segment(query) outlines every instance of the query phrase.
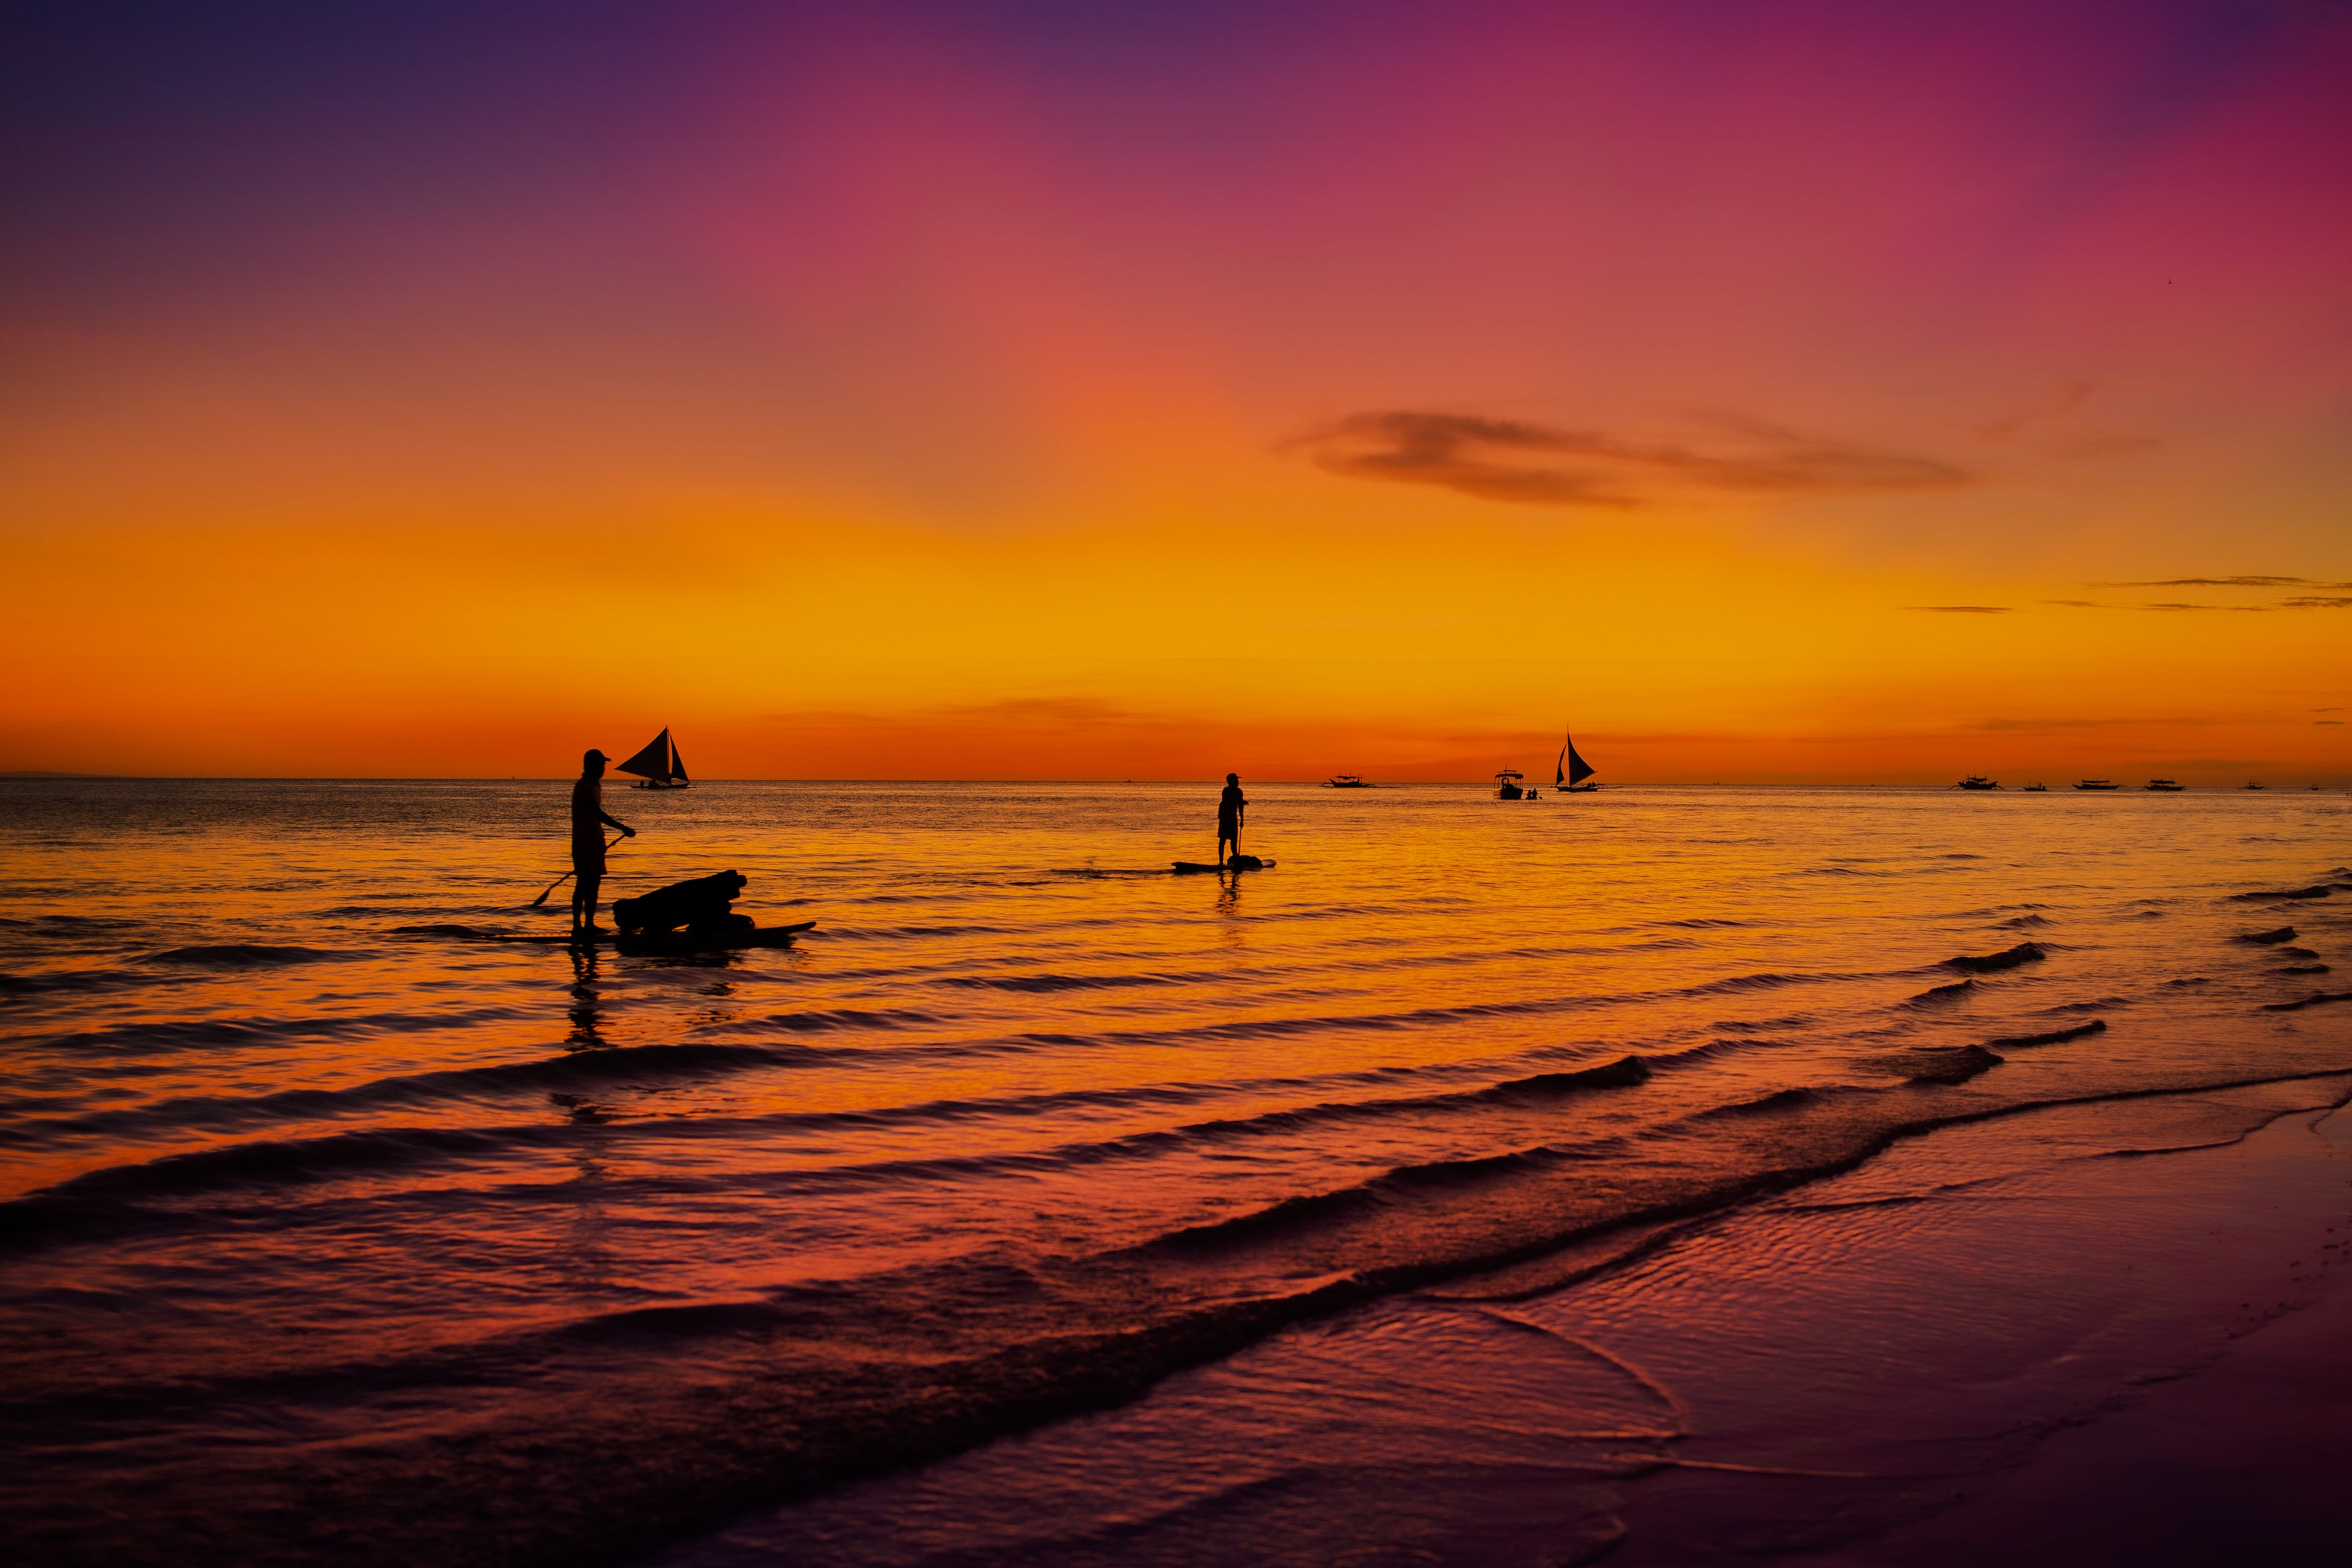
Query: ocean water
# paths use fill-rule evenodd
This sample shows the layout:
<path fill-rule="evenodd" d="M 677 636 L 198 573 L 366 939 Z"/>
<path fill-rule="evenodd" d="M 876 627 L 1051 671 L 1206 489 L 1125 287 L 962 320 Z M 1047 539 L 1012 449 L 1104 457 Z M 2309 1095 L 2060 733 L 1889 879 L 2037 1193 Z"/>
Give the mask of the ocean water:
<path fill-rule="evenodd" d="M 1255 786 L 1244 847 L 1276 863 L 1239 877 L 1171 877 L 1168 863 L 1212 857 L 1213 786 L 722 784 L 606 798 L 642 835 L 614 852 L 608 895 L 731 867 L 761 923 L 819 922 L 793 947 L 680 960 L 466 938 L 560 931 L 563 906 L 523 907 L 564 864 L 566 784 L 29 781 L 0 785 L 0 1501 L 39 1557 L 62 1561 L 637 1563 L 682 1548 L 738 1519 L 1137 1401 L 1175 1371 L 1222 1365 L 1279 1333 L 1585 1249 L 1664 1220 L 1734 1211 L 1846 1173 L 1929 1130 L 2189 1089 L 2260 1095 L 2352 1067 L 2352 804 L 2340 795 L 1633 788 L 1512 805 L 1469 788 Z M 1138 1505 L 1096 1478 L 1077 1504 L 1112 1521 Z"/>

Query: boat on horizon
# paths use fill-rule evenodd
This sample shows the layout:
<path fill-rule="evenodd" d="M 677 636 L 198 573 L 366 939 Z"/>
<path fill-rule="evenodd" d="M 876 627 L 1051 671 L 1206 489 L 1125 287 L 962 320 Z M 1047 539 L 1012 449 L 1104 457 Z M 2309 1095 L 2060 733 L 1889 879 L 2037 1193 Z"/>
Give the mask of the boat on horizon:
<path fill-rule="evenodd" d="M 2078 782 L 2073 788 L 2079 791 L 2112 791 L 2120 788 L 2118 784 L 2104 779 L 2086 779 Z"/>
<path fill-rule="evenodd" d="M 1563 745 L 1557 760 L 1554 790 L 1558 793 L 1594 793 L 1601 787 L 1596 784 L 1584 783 L 1597 771 L 1574 749 L 1571 733 L 1564 730 Z"/>
<path fill-rule="evenodd" d="M 617 771 L 636 775 L 643 781 L 632 787 L 642 789 L 671 789 L 690 787 L 691 783 L 667 726 L 656 737 L 626 761 L 617 764 Z"/>
<path fill-rule="evenodd" d="M 2261 783 L 2250 781 L 2242 786 L 2244 790 L 2260 791 L 2267 787 Z"/>
<path fill-rule="evenodd" d="M 1956 784 L 1953 787 L 1968 791 L 1986 791 L 2001 789 L 2000 784 L 1982 775 L 1969 775 Z"/>
<path fill-rule="evenodd" d="M 1358 775 L 1350 773 L 1339 773 L 1325 781 L 1327 787 L 1348 789 L 1376 787 Z"/>
<path fill-rule="evenodd" d="M 1496 787 L 1496 798 L 1506 800 L 1520 800 L 1527 793 L 1518 782 L 1525 776 L 1517 770 L 1507 768 L 1498 772 L 1495 776 Z"/>
<path fill-rule="evenodd" d="M 2147 791 L 2164 793 L 2178 793 L 2185 790 L 2184 786 L 2169 779 L 2153 778 L 2143 787 Z"/>
<path fill-rule="evenodd" d="M 2024 793 L 2046 793 L 2048 788 L 2047 784 L 2036 780 L 2021 787 Z"/>

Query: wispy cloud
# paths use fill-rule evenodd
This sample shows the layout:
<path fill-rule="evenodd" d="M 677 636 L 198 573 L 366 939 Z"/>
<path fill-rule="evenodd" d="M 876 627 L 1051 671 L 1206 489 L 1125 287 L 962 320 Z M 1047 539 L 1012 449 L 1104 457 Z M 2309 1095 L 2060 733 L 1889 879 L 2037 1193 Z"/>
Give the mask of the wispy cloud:
<path fill-rule="evenodd" d="M 1684 442 L 1634 440 L 1597 431 L 1563 429 L 1521 421 L 1421 410 L 1391 410 L 1352 415 L 1288 442 L 1328 471 L 1352 478 L 1436 486 L 1485 499 L 1520 504 L 1633 509 L 1650 504 L 1659 490 L 1708 490 L 1746 493 L 1859 493 L 1953 489 L 1974 482 L 1972 472 L 1938 459 L 1807 436 L 1769 426 L 1742 422 L 1712 450 Z"/>
<path fill-rule="evenodd" d="M 2280 607 L 2336 609 L 2352 608 L 2352 596 L 2307 596 L 2279 601 Z"/>
<path fill-rule="evenodd" d="M 2163 443 L 2152 437 L 2111 432 L 2063 428 L 2092 399 L 2097 387 L 2092 381 L 2077 380 L 2061 384 L 2041 399 L 2001 416 L 1967 427 L 1977 439 L 1992 445 L 2018 441 L 2060 461 L 2084 461 L 2159 448 Z"/>
<path fill-rule="evenodd" d="M 2065 607 L 2079 607 L 2095 608 L 2110 607 L 2095 602 L 2071 599 L 2046 599 L 2039 602 L 2046 605 Z"/>
<path fill-rule="evenodd" d="M 1988 615 L 2011 613 L 2011 606 L 1958 605 L 1918 605 L 1902 606 L 1907 611 L 1944 614 Z"/>
<path fill-rule="evenodd" d="M 2139 720 L 2117 718 L 2061 718 L 2030 719 L 1993 718 L 1962 728 L 1994 732 L 2038 732 L 2081 729 L 2125 727 L 2143 722 Z M 2200 720 L 2192 719 L 2178 721 L 2188 723 L 2210 722 Z"/>
<path fill-rule="evenodd" d="M 2206 604 L 2174 602 L 2146 603 L 2136 607 L 2145 610 L 2169 612 L 2236 612 L 2267 613 L 2271 606 L 2263 605 L 2224 605 Z"/>

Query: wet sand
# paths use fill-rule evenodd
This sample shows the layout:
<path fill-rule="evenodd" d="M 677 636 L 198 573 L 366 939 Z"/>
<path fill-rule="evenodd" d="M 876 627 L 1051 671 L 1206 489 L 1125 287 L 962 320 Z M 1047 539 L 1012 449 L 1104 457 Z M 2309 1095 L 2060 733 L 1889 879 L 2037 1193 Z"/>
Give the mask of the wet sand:
<path fill-rule="evenodd" d="M 2347 1471 L 2352 1465 L 2352 1292 L 2340 1268 L 2330 1268 L 2317 1279 L 2326 1294 L 2234 1341 L 2220 1360 L 2189 1377 L 2149 1387 L 2098 1421 L 2052 1435 L 2025 1466 L 1961 1505 L 1853 1548 L 1811 1559 L 1821 1568 L 1874 1568 L 1880 1564 L 1960 1568 L 1998 1561 L 2022 1568 L 2115 1561 L 2147 1564 L 2241 1561 L 2289 1565 L 2340 1563 L 2352 1550 L 2352 1506 L 2347 1503 Z M 2341 1264 L 2349 1230 L 2337 1227 L 2315 1264 Z"/>
<path fill-rule="evenodd" d="M 1847 1173 L 1676 1229 L 1653 1230 L 1288 1331 L 1223 1363 L 1173 1377 L 1144 1401 L 742 1525 L 664 1560 L 667 1568 L 768 1563 L 1409 1563 L 1681 1564 L 1757 1559 L 1831 1565 L 2340 1561 L 2343 1468 L 2352 1458 L 2352 1076 L 2046 1109 L 1923 1135 Z"/>

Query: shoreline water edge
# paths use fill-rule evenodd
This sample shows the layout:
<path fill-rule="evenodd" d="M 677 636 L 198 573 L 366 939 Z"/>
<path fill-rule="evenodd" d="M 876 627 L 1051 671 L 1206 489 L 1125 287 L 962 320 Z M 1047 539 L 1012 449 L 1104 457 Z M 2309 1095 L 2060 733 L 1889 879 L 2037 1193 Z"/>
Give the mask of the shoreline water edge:
<path fill-rule="evenodd" d="M 2351 1221 L 2341 1108 L 2352 1095 L 2352 817 L 2338 796 L 2007 798 L 1918 792 L 1624 790 L 1515 813 L 1467 790 L 1253 786 L 1250 833 L 1275 869 L 1192 882 L 1163 870 L 1208 835 L 1213 793 L 1155 786 L 720 786 L 653 798 L 611 874 L 621 892 L 729 868 L 777 922 L 819 921 L 788 951 L 650 958 L 456 941 L 449 928 L 539 930 L 520 908 L 562 829 L 556 785 L 11 782 L 3 957 L 10 1096 L 0 1109 L 0 1320 L 8 1323 L 0 1503 L 43 1561 L 671 1563 L 1310 1561 L 1702 1562 L 1739 1554 L 1857 1562 L 2008 1485 L 2040 1446 L 2331 1297 Z"/>

